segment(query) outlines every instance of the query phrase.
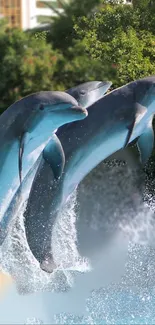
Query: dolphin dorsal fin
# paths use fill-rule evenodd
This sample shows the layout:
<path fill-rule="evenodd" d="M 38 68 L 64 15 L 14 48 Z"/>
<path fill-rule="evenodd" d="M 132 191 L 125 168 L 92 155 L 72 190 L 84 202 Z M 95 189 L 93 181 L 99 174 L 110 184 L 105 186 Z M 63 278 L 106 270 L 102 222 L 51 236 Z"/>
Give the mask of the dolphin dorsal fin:
<path fill-rule="evenodd" d="M 128 132 L 126 140 L 124 145 L 124 149 L 129 144 L 132 134 L 133 130 L 136 125 L 137 124 L 139 123 L 142 118 L 143 118 L 147 111 L 147 108 L 144 106 L 138 103 L 135 103 L 135 112 L 136 112 L 133 119 L 131 123 L 128 127 Z"/>
<path fill-rule="evenodd" d="M 51 139 L 49 143 L 48 143 L 43 151 L 43 157 L 46 162 L 51 166 L 55 179 L 58 179 L 62 174 L 64 168 L 65 162 L 65 156 L 61 143 L 56 135 L 54 134 Z"/>
<path fill-rule="evenodd" d="M 153 119 L 152 116 L 149 122 L 146 127 L 145 131 L 139 138 L 137 142 L 138 150 L 139 148 L 141 162 L 142 164 L 146 164 L 151 155 L 152 151 L 153 151 L 154 143 L 154 133 L 152 125 L 152 121 Z"/>

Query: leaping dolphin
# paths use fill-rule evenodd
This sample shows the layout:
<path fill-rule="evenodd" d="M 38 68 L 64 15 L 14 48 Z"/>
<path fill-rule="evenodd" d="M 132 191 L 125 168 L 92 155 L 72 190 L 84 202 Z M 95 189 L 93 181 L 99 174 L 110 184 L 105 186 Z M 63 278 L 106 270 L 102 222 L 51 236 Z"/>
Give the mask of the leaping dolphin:
<path fill-rule="evenodd" d="M 13 216 L 16 212 L 16 208 L 18 209 L 20 201 L 22 201 L 21 194 L 22 193 L 21 189 L 22 187 L 24 194 L 24 198 L 27 192 L 29 195 L 29 192 L 33 179 L 37 170 L 38 164 L 45 161 L 42 155 L 37 159 L 40 154 L 35 152 L 35 158 L 36 162 L 30 171 L 24 179 L 21 186 L 19 188 L 13 198 L 1 221 L 0 230 L 0 244 L 2 244 L 6 236 L 8 231 L 8 227 Z M 110 87 L 112 83 L 108 81 L 91 81 L 93 82 L 88 82 L 81 84 L 66 91 L 68 94 L 73 96 L 78 102 L 78 104 L 85 108 L 91 103 L 92 103 L 104 95 L 105 93 Z M 50 170 L 50 172 L 56 171 L 55 177 L 59 177 L 62 172 L 65 161 L 65 157 L 60 143 L 57 137 L 53 134 L 50 138 L 51 147 L 53 148 L 53 155 L 51 155 L 51 164 L 53 158 L 53 171 Z M 60 166 L 59 173 L 54 167 L 58 159 L 60 162 Z M 45 179 L 41 181 L 45 183 L 45 194 L 46 192 L 46 183 Z M 44 135 L 42 131 L 41 129 L 42 136 Z M 44 191 L 42 195 L 44 198 Z M 67 120 L 63 122 L 67 123 Z M 49 174 L 49 180 L 51 177 Z M 79 117 L 77 115 L 76 119 Z M 55 123 L 55 128 L 57 125 Z M 39 205 L 39 201 L 38 203 L 37 207 Z M 68 122 L 70 122 L 69 118 Z M 75 121 L 75 116 L 74 119 Z"/>
<path fill-rule="evenodd" d="M 109 89 L 112 84 L 112 82 L 108 81 L 102 81 L 104 82 L 98 81 L 91 81 L 79 85 L 68 90 L 66 92 L 73 96 L 77 101 L 83 107 L 87 108 L 88 107 L 95 102 L 101 98 Z"/>
<path fill-rule="evenodd" d="M 18 187 L 23 174 L 26 174 L 33 164 L 51 137 L 53 132 L 64 123 L 71 122 L 78 119 L 82 119 L 86 117 L 87 113 L 86 109 L 82 108 L 72 96 L 64 92 L 46 91 L 36 93 L 26 97 L 16 102 L 7 109 L 0 117 L 1 136 L 0 139 L 0 168 L 1 166 L 0 175 L 0 219 L 1 219 L 6 208 Z M 19 174 L 19 180 L 18 177 L 18 172 Z"/>
<path fill-rule="evenodd" d="M 54 184 L 50 190 L 50 195 L 51 204 L 47 204 L 47 200 L 43 206 L 42 206 L 38 216 L 38 209 L 36 212 L 36 203 L 41 197 L 42 193 L 39 181 L 43 179 L 43 172 L 46 180 L 51 164 L 51 183 L 53 182 L 52 177 L 55 173 L 58 164 L 56 161 L 53 170 L 53 162 L 50 162 L 51 152 L 53 152 L 51 145 L 49 143 L 44 150 L 44 157 L 45 161 L 40 166 L 34 180 L 25 214 L 25 225 L 27 240 L 30 248 L 36 259 L 40 262 L 41 268 L 48 272 L 52 272 L 54 267 L 54 263 L 52 255 L 52 229 L 58 213 L 70 195 L 86 175 L 103 160 L 115 152 L 126 147 L 130 143 L 137 138 L 138 147 L 140 151 L 142 164 L 146 162 L 151 154 L 153 148 L 154 136 L 152 126 L 152 120 L 155 113 L 155 76 L 146 78 L 132 82 L 106 95 L 88 108 L 88 117 L 84 120 L 79 122 L 75 122 L 61 128 L 57 131 L 57 135 L 62 145 L 65 155 L 66 162 L 62 176 L 59 180 L 55 180 Z M 50 178 L 47 183 L 50 184 Z"/>

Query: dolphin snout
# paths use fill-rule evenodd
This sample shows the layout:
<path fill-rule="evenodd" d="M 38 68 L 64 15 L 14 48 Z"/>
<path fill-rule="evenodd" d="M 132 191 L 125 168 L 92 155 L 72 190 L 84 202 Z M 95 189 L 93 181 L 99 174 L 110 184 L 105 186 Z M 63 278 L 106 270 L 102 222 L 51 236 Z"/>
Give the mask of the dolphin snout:
<path fill-rule="evenodd" d="M 98 86 L 98 88 L 105 87 L 103 86 L 107 87 L 111 87 L 112 83 L 111 81 L 102 81 L 104 82 L 100 82 Z"/>
<path fill-rule="evenodd" d="M 88 112 L 87 112 L 86 108 L 85 108 L 81 106 L 73 106 L 72 105 L 71 110 L 76 113 L 80 113 L 82 118 L 83 115 L 83 119 L 84 118 L 88 116 Z"/>

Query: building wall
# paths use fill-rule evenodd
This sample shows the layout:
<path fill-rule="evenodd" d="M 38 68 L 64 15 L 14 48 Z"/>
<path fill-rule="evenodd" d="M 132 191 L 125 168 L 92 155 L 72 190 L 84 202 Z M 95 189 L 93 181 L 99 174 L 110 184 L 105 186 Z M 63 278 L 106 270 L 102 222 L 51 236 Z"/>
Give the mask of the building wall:
<path fill-rule="evenodd" d="M 21 5 L 21 1 L 23 0 L 0 0 L 0 13 L 1 17 L 7 17 L 8 19 L 8 23 L 10 27 L 22 27 L 22 23 L 21 10 L 22 12 Z"/>
<path fill-rule="evenodd" d="M 8 19 L 8 25 L 11 27 L 19 27 L 23 29 L 24 30 L 33 28 L 37 26 L 42 22 L 46 21 L 48 17 L 54 16 L 57 14 L 49 8 L 39 0 L 0 0 L 0 17 L 7 17 Z M 59 3 L 55 0 L 51 1 L 52 0 L 43 0 L 48 3 L 52 3 L 55 8 L 61 12 L 63 10 L 62 9 Z"/>

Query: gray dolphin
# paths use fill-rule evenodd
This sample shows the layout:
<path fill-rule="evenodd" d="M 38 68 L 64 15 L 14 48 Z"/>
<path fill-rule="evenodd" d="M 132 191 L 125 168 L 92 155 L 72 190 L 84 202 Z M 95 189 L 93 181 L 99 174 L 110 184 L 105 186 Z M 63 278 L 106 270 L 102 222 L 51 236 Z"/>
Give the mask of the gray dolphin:
<path fill-rule="evenodd" d="M 0 117 L 1 134 L 0 143 L 0 155 L 1 159 L 0 164 L 1 168 L 0 173 L 0 219 L 2 219 L 4 213 L 20 183 L 18 176 L 18 172 L 21 180 L 23 168 L 25 175 L 36 160 L 43 149 L 52 136 L 54 131 L 60 126 L 65 123 L 71 122 L 78 119 L 82 119 L 86 117 L 87 113 L 86 109 L 82 108 L 72 96 L 63 92 L 45 91 L 30 95 L 18 101 L 9 107 Z M 22 162 L 24 159 L 25 166 L 22 168 Z M 59 143 L 59 140 L 55 137 L 55 141 Z"/>
<path fill-rule="evenodd" d="M 83 83 L 66 91 L 68 93 L 74 97 L 77 101 L 83 107 L 87 108 L 88 107 L 96 101 L 100 99 L 109 89 L 112 84 L 112 82 L 108 81 L 102 81 L 104 82 L 98 81 L 92 81 L 84 83 Z"/>
<path fill-rule="evenodd" d="M 0 117 L 1 135 L 0 142 L 1 164 L 1 168 L 2 168 L 6 160 L 8 153 L 8 149 L 12 148 L 13 141 L 18 140 L 18 149 L 19 171 L 19 176 L 21 180 L 22 166 L 22 157 L 25 149 L 25 145 L 31 140 L 31 143 L 34 138 L 39 136 L 39 132 L 46 123 L 46 129 L 44 130 L 44 134 L 42 141 L 46 141 L 44 140 L 51 135 L 51 130 L 58 128 L 62 124 L 60 114 L 55 118 L 55 112 L 59 110 L 61 112 L 73 106 L 78 106 L 77 102 L 73 98 L 62 92 L 55 92 L 45 91 L 30 95 L 16 102 L 7 109 Z M 74 117 L 70 120 L 73 121 Z M 58 109 L 56 105 L 59 105 Z M 39 125 L 39 130 L 37 128 Z M 37 143 L 35 147 L 39 144 Z"/>
<path fill-rule="evenodd" d="M 44 150 L 44 157 L 45 161 L 40 167 L 34 181 L 32 188 L 34 197 L 30 192 L 29 200 L 25 216 L 25 226 L 28 243 L 34 255 L 41 264 L 41 268 L 48 272 L 52 272 L 54 267 L 52 255 L 52 229 L 58 213 L 70 195 L 81 181 L 95 166 L 118 150 L 125 147 L 134 140 L 138 139 L 137 143 L 140 153 L 142 163 L 146 163 L 153 149 L 154 137 L 152 126 L 152 120 L 155 113 L 155 76 L 153 76 L 130 83 L 106 95 L 88 108 L 88 117 L 84 120 L 80 122 L 75 122 L 61 128 L 57 131 L 57 135 L 62 145 L 65 155 L 66 162 L 62 176 L 59 180 L 55 180 L 54 185 L 52 178 L 55 171 L 50 171 L 50 155 L 51 148 L 49 143 Z M 38 218 L 38 208 L 35 212 L 35 203 L 39 196 L 42 192 L 39 182 L 42 181 L 42 170 L 47 179 L 51 172 L 51 185 L 49 178 L 48 180 L 50 195 L 51 205 L 47 204 L 46 200 L 39 213 L 39 221 Z M 54 164 L 51 164 L 52 169 Z"/>
<path fill-rule="evenodd" d="M 31 188 L 31 184 L 38 166 L 39 162 L 41 167 L 41 160 L 44 161 L 43 157 L 37 158 L 40 154 L 35 152 L 35 159 L 36 163 L 33 165 L 32 170 L 27 175 L 26 180 L 24 177 L 24 180 L 14 196 L 8 208 L 4 214 L 1 222 L 0 235 L 0 244 L 2 244 L 6 236 L 10 222 L 18 206 L 22 200 L 22 192 L 25 194 Z M 108 81 L 92 81 L 81 84 L 66 91 L 69 95 L 73 96 L 78 102 L 78 104 L 85 108 L 88 104 L 92 103 L 104 95 L 104 94 L 110 87 L 112 83 Z M 50 138 L 50 143 L 53 148 L 53 157 L 51 154 L 50 159 L 52 165 L 52 158 L 53 160 L 53 171 L 56 171 L 55 177 L 59 177 L 62 172 L 65 160 L 63 150 L 59 141 L 57 137 L 53 134 Z M 57 163 L 59 159 L 60 165 L 59 171 L 55 169 L 56 161 Z M 40 129 L 42 136 L 46 135 L 47 130 Z M 35 133 L 38 140 L 39 134 L 38 129 Z M 55 120 L 55 129 L 58 125 Z M 28 171 L 27 164 L 27 160 L 25 165 Z M 45 192 L 43 192 L 42 195 L 43 197 Z M 68 122 L 70 122 L 70 119 L 68 119 Z M 67 119 L 67 114 L 65 118 Z M 58 108 L 57 111 L 58 114 Z M 67 120 L 65 122 L 67 123 Z M 32 151 L 32 145 L 31 148 Z M 51 179 L 51 177 L 48 178 Z M 23 191 L 20 190 L 23 189 Z M 75 116 L 74 119 L 75 121 Z"/>

